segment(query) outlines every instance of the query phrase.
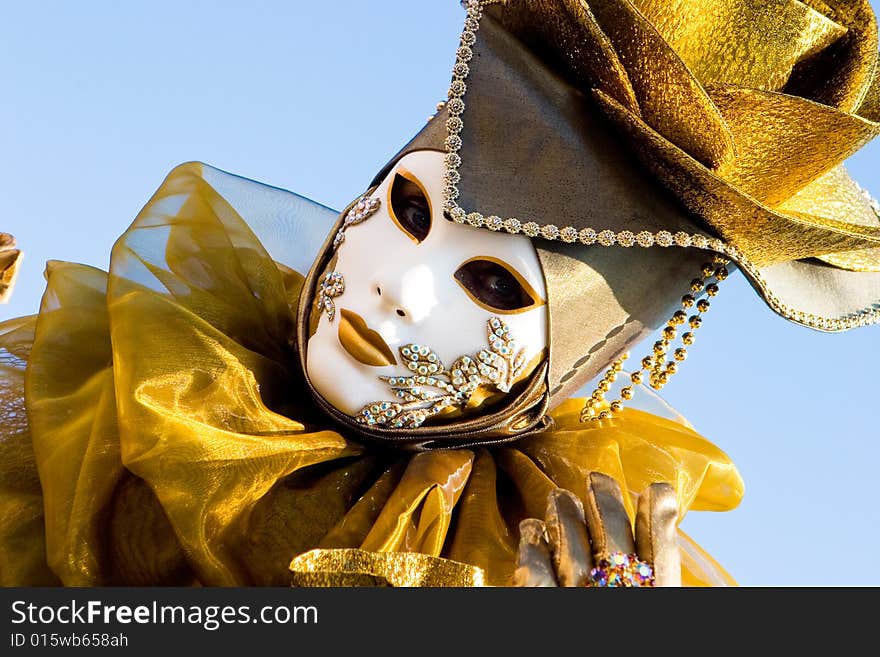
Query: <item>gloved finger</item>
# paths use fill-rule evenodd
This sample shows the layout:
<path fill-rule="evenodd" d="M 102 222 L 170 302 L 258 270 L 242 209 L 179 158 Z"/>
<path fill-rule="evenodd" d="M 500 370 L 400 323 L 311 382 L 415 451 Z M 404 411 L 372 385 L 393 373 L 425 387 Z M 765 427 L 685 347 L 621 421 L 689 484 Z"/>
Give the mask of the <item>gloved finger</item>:
<path fill-rule="evenodd" d="M 666 483 L 653 483 L 639 496 L 636 519 L 635 532 L 636 549 L 640 559 L 653 565 L 655 586 L 681 586 L 681 564 L 676 531 L 678 508 L 674 487 Z"/>
<path fill-rule="evenodd" d="M 591 472 L 587 477 L 587 488 L 585 512 L 587 529 L 592 546 L 593 555 L 600 558 L 615 552 L 630 554 L 635 553 L 635 548 L 631 524 L 625 508 L 620 487 L 612 477 L 598 472 Z"/>
<path fill-rule="evenodd" d="M 545 523 L 556 575 L 560 586 L 578 587 L 587 585 L 589 574 L 593 566 L 593 560 L 585 523 L 584 511 L 581 501 L 570 491 L 563 489 L 554 489 L 548 497 Z"/>
<path fill-rule="evenodd" d="M 557 586 L 551 559 L 550 549 L 545 536 L 546 532 L 544 522 L 537 519 L 527 519 L 520 522 L 520 540 L 517 558 L 517 565 L 513 578 L 513 585 L 520 587 L 553 587 Z"/>

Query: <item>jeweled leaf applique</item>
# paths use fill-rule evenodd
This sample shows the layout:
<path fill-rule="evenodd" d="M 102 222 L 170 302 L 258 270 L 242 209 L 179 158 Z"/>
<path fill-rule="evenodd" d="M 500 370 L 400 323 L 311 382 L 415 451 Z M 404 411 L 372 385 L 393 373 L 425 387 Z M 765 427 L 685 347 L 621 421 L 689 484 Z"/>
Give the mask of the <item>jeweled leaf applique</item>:
<path fill-rule="evenodd" d="M 416 428 L 429 418 L 450 407 L 463 408 L 481 385 L 491 386 L 501 392 L 509 392 L 525 364 L 525 350 L 517 348 L 508 326 L 498 317 L 492 317 L 487 323 L 488 348 L 482 349 L 474 356 L 459 356 L 448 370 L 437 355 L 428 345 L 406 344 L 398 350 L 410 374 L 378 377 L 389 385 L 396 399 L 374 402 L 363 407 L 356 418 L 357 422 L 372 427 L 395 428 Z"/>
<path fill-rule="evenodd" d="M 332 322 L 335 316 L 336 308 L 333 298 L 342 294 L 345 289 L 345 284 L 343 276 L 336 272 L 327 272 L 320 283 L 317 292 L 317 310 L 327 312 L 328 320 Z"/>
<path fill-rule="evenodd" d="M 359 198 L 352 206 L 346 215 L 342 225 L 335 236 L 332 247 L 334 251 L 344 242 L 345 236 L 345 231 L 350 227 L 363 222 L 374 214 L 379 208 L 382 202 L 377 198 L 370 198 L 365 195 Z"/>

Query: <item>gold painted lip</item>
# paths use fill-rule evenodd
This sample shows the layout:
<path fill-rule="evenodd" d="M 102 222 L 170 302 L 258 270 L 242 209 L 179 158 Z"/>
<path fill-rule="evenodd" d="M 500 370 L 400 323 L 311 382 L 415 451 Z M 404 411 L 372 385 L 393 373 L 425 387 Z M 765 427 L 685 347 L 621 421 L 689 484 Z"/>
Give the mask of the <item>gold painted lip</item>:
<path fill-rule="evenodd" d="M 368 366 L 379 366 L 396 365 L 396 360 L 391 349 L 380 335 L 368 327 L 364 319 L 357 314 L 343 307 L 340 312 L 340 319 L 338 331 L 338 339 L 343 348 L 357 361 Z"/>

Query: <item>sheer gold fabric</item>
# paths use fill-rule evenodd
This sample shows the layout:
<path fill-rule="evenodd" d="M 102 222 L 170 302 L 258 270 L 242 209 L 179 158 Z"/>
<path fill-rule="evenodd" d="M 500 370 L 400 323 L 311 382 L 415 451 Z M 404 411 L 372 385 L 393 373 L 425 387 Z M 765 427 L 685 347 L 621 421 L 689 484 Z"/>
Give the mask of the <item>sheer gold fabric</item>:
<path fill-rule="evenodd" d="M 25 371 L 33 342 L 36 316 L 10 320 L 0 324 L 0 438 L 0 526 L 0 583 L 7 585 L 22 583 L 37 585 L 49 585 L 58 583 L 58 579 L 48 566 L 44 539 L 43 498 L 24 404 L 24 385 Z"/>
<path fill-rule="evenodd" d="M 292 308 L 301 277 L 274 264 L 241 218 L 200 176 L 197 165 L 176 168 L 113 249 L 109 275 L 82 265 L 49 263 L 47 288 L 39 316 L 0 324 L 0 511 L 0 580 L 5 585 L 203 584 L 210 585 L 385 583 L 434 585 L 507 584 L 513 571 L 519 519 L 542 515 L 548 491 L 559 485 L 583 496 L 586 473 L 601 469 L 623 485 L 631 516 L 636 493 L 655 480 L 675 485 L 680 510 L 730 510 L 742 496 L 742 481 L 726 455 L 685 425 L 630 409 L 597 426 L 578 423 L 579 400 L 570 400 L 554 412 L 555 429 L 504 448 L 401 453 L 364 448 L 329 427 L 311 404 L 292 354 Z M 732 583 L 721 567 L 682 534 L 684 582 L 695 585 Z"/>

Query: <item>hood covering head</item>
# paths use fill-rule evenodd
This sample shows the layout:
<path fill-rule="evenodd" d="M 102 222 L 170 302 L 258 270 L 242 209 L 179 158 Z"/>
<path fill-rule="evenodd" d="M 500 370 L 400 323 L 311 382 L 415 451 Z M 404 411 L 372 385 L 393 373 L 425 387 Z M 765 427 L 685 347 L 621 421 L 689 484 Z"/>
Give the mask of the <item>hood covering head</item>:
<path fill-rule="evenodd" d="M 549 349 L 544 408 L 554 406 L 600 372 L 638 340 L 665 324 L 686 292 L 695 295 L 705 287 L 693 278 L 711 276 L 713 259 L 735 262 L 772 310 L 794 322 L 820 330 L 837 331 L 877 322 L 880 314 L 880 217 L 875 203 L 849 178 L 841 163 L 880 132 L 880 85 L 877 74 L 877 27 L 868 0 L 774 0 L 503 0 L 469 4 L 446 105 L 385 169 L 409 152 L 422 149 L 446 150 L 446 218 L 483 229 L 526 235 L 534 239 L 548 289 Z"/>

